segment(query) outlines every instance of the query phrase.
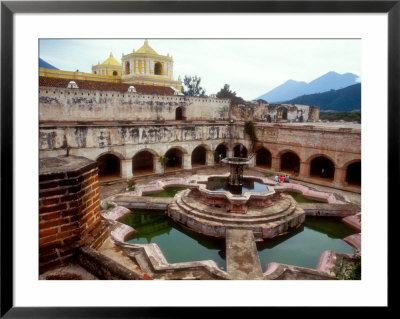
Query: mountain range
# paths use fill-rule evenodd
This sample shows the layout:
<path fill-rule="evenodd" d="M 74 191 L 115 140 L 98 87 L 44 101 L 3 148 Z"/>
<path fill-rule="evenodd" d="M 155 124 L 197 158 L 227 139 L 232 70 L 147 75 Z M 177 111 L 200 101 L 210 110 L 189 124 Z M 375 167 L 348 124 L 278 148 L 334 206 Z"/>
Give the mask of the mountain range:
<path fill-rule="evenodd" d="M 57 68 L 40 58 L 39 59 L 39 68 L 44 68 L 58 70 L 58 68 Z"/>
<path fill-rule="evenodd" d="M 324 92 L 332 90 L 338 90 L 358 83 L 358 76 L 351 73 L 340 74 L 334 71 L 330 71 L 308 83 L 301 81 L 289 80 L 275 88 L 260 96 L 255 100 L 262 99 L 270 103 L 274 103 L 286 101 L 304 95 Z"/>
<path fill-rule="evenodd" d="M 336 90 L 330 90 L 326 92 L 307 95 L 303 95 L 287 101 L 283 101 L 282 103 L 289 104 L 303 104 L 315 106 L 319 106 L 321 111 L 349 112 L 361 110 L 361 82 L 342 89 Z"/>

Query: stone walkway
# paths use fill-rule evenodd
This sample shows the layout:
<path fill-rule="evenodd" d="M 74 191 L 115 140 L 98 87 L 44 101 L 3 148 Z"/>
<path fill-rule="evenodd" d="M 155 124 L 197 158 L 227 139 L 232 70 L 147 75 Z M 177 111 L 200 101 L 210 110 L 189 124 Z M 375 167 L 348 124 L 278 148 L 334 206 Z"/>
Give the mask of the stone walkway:
<path fill-rule="evenodd" d="M 250 230 L 226 229 L 226 257 L 227 271 L 232 280 L 262 280 L 263 276 L 262 269 L 255 242 L 253 232 Z"/>

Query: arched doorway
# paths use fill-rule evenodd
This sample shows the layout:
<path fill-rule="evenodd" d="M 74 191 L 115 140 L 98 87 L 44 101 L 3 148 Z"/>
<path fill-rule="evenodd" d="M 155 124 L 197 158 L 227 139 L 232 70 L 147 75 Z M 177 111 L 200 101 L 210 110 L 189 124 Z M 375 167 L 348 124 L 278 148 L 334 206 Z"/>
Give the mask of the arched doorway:
<path fill-rule="evenodd" d="M 287 108 L 286 107 L 282 107 L 277 110 L 277 121 L 287 120 L 288 112 Z"/>
<path fill-rule="evenodd" d="M 351 164 L 347 167 L 346 174 L 346 183 L 350 184 L 351 185 L 360 186 L 361 184 L 361 162 L 356 162 Z"/>
<path fill-rule="evenodd" d="M 227 149 L 226 145 L 222 144 L 219 144 L 215 150 L 217 153 L 218 158 L 218 162 L 222 159 L 226 157 L 227 155 Z"/>
<path fill-rule="evenodd" d="M 289 172 L 291 173 L 298 174 L 300 167 L 300 159 L 296 153 L 289 151 L 281 155 L 280 168 L 281 171 Z"/>
<path fill-rule="evenodd" d="M 206 165 L 206 156 L 207 152 L 205 148 L 202 146 L 197 146 L 193 151 L 191 157 L 191 159 L 192 167 Z"/>
<path fill-rule="evenodd" d="M 130 62 L 126 62 L 125 67 L 125 74 L 130 74 Z"/>
<path fill-rule="evenodd" d="M 183 111 L 182 107 L 178 107 L 177 109 L 176 107 L 175 114 L 175 120 L 183 120 Z"/>
<path fill-rule="evenodd" d="M 110 154 L 106 154 L 99 156 L 96 161 L 97 161 L 99 171 L 98 175 L 100 180 L 101 179 L 113 179 L 120 178 L 121 174 L 120 173 L 120 160 L 116 155 Z"/>
<path fill-rule="evenodd" d="M 313 159 L 310 164 L 310 176 L 313 177 L 317 177 L 326 179 L 333 180 L 335 171 L 335 168 L 333 162 L 327 158 L 322 156 L 320 156 Z"/>
<path fill-rule="evenodd" d="M 181 169 L 183 166 L 183 152 L 177 148 L 172 148 L 167 151 L 165 155 L 168 159 L 168 161 L 166 165 L 166 170 L 172 170 Z"/>
<path fill-rule="evenodd" d="M 154 172 L 154 156 L 151 152 L 144 150 L 139 152 L 132 158 L 132 169 L 133 175 L 139 175 L 150 174 Z"/>
<path fill-rule="evenodd" d="M 238 157 L 247 158 L 247 155 L 248 153 L 247 149 L 244 145 L 240 144 L 239 144 L 234 147 L 234 157 Z"/>
<path fill-rule="evenodd" d="M 118 72 L 117 71 L 113 71 L 113 76 L 117 76 L 118 74 Z"/>
<path fill-rule="evenodd" d="M 256 151 L 256 166 L 267 168 L 270 168 L 272 159 L 271 154 L 268 150 L 263 147 Z"/>
<path fill-rule="evenodd" d="M 162 75 L 162 64 L 160 62 L 156 62 L 158 63 L 155 63 L 154 68 L 154 74 L 157 75 Z"/>

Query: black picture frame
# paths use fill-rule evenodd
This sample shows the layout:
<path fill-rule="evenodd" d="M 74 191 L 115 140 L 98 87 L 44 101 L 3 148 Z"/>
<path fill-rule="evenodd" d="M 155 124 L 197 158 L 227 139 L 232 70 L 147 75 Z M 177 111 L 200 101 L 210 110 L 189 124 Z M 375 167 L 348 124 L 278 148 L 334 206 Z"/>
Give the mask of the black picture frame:
<path fill-rule="evenodd" d="M 358 1 L 1 1 L 1 8 L 1 282 L 1 317 L 9 318 L 177 318 L 191 316 L 186 307 L 155 307 L 151 308 L 139 307 L 125 307 L 121 308 L 105 307 L 79 307 L 57 308 L 36 307 L 32 308 L 14 307 L 13 300 L 13 198 L 13 83 L 13 18 L 15 13 L 112 13 L 134 12 L 145 13 L 149 12 L 178 13 L 204 12 L 209 13 L 239 12 L 252 13 L 262 12 L 269 13 L 388 13 L 388 19 L 388 129 L 388 193 L 388 212 L 395 209 L 396 185 L 399 181 L 399 138 L 400 80 L 400 0 L 392 1 L 367 1 Z M 211 309 L 196 309 L 196 315 L 219 316 L 226 314 L 226 309 L 220 307 Z M 247 315 L 249 310 L 245 308 L 235 310 L 235 315 Z M 298 315 L 305 313 L 304 309 L 296 309 Z M 390 297 L 387 302 L 390 308 Z"/>

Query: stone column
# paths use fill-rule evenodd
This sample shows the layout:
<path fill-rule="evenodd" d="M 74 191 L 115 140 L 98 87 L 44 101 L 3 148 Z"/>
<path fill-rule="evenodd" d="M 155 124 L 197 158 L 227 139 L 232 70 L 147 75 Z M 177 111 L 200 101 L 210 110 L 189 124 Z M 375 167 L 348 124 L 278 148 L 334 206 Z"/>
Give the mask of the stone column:
<path fill-rule="evenodd" d="M 130 159 L 123 159 L 125 160 L 120 160 L 120 167 L 121 177 L 127 179 L 129 179 L 133 177 L 133 173 L 132 171 L 133 169 L 132 164 L 132 160 Z"/>
<path fill-rule="evenodd" d="M 184 154 L 183 157 L 183 169 L 192 169 L 191 160 L 191 155 L 189 154 Z"/>
<path fill-rule="evenodd" d="M 206 153 L 206 163 L 204 164 L 209 165 L 217 164 L 214 162 L 214 158 L 213 151 L 209 150 Z"/>
<path fill-rule="evenodd" d="M 299 179 L 303 179 L 305 177 L 309 177 L 310 175 L 310 163 L 302 162 L 300 164 Z"/>
<path fill-rule="evenodd" d="M 279 171 L 280 169 L 280 158 L 278 157 L 271 157 L 271 170 L 275 171 Z"/>
<path fill-rule="evenodd" d="M 160 161 L 160 157 L 158 156 L 154 156 L 153 158 L 153 162 L 154 172 L 157 174 L 161 174 L 163 173 L 163 169 L 161 164 Z"/>
<path fill-rule="evenodd" d="M 233 149 L 228 149 L 226 153 L 226 155 L 228 158 L 233 157 L 234 153 Z"/>
<path fill-rule="evenodd" d="M 333 183 L 334 187 L 342 187 L 345 183 L 346 174 L 346 170 L 342 168 L 335 168 L 334 178 Z"/>
<path fill-rule="evenodd" d="M 130 59 L 130 74 L 133 74 L 134 72 L 134 60 L 132 59 Z"/>

